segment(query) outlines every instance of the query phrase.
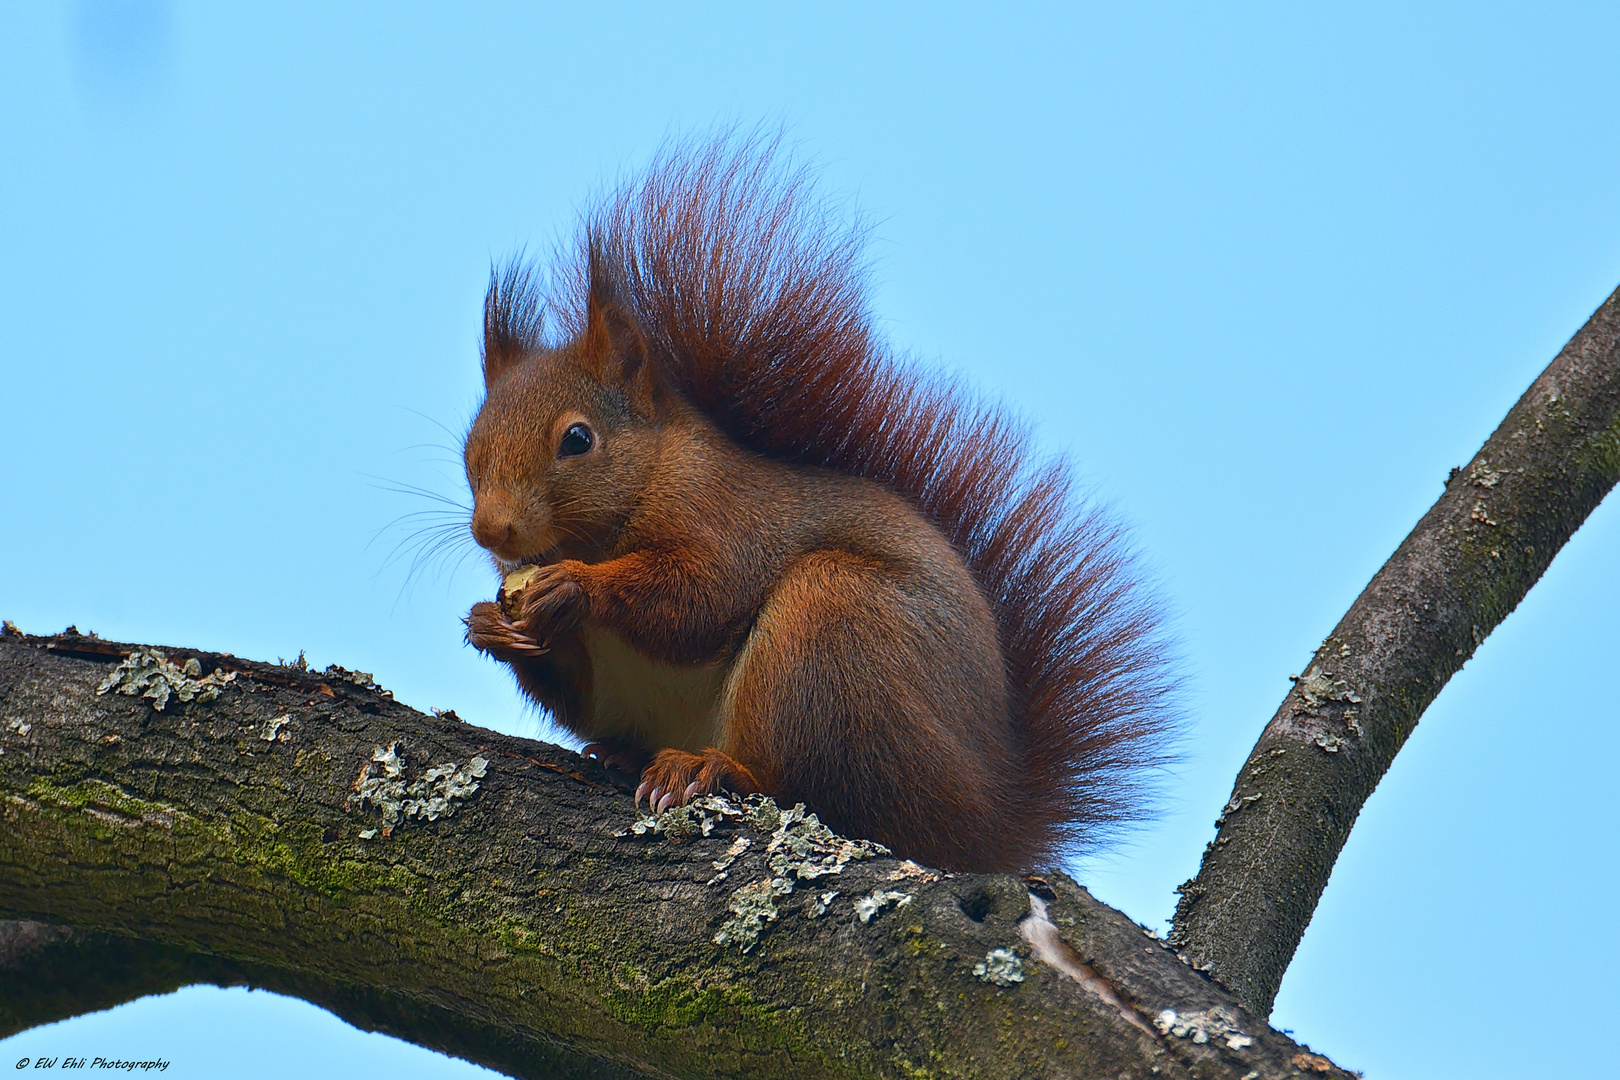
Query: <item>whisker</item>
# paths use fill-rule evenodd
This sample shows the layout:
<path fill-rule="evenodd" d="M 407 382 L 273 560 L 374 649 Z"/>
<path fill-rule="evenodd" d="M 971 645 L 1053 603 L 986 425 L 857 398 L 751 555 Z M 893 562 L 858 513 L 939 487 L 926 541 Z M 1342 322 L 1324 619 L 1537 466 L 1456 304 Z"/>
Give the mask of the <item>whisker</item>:
<path fill-rule="evenodd" d="M 451 440 L 455 444 L 459 446 L 464 440 L 465 432 L 459 434 L 449 428 L 441 421 L 418 410 L 406 406 L 394 405 L 393 407 L 411 413 L 427 421 L 442 430 Z"/>
<path fill-rule="evenodd" d="M 472 507 L 459 500 L 421 486 L 368 474 L 361 474 L 373 482 L 372 486 L 376 489 L 395 493 L 422 497 L 445 504 L 470 515 L 472 511 Z"/>
<path fill-rule="evenodd" d="M 458 498 L 421 485 L 385 477 L 366 475 L 374 488 L 414 499 L 426 500 L 435 505 L 401 514 L 377 529 L 366 545 L 368 549 L 387 535 L 401 534 L 377 569 L 379 574 L 404 562 L 407 566 L 395 605 L 419 582 L 429 577 L 447 577 L 452 581 L 475 549 L 470 527 L 472 508 L 463 496 Z"/>

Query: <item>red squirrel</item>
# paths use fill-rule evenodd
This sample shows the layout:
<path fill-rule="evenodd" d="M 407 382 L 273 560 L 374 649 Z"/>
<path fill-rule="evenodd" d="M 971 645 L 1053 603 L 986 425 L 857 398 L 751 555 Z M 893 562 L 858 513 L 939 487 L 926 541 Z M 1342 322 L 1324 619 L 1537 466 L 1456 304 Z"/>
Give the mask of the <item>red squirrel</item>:
<path fill-rule="evenodd" d="M 1020 426 L 955 385 L 896 360 L 875 336 L 866 304 L 861 229 L 840 226 L 801 168 L 783 166 L 771 147 L 721 141 L 671 150 L 586 215 L 577 245 L 563 250 L 548 274 L 517 262 L 493 274 L 484 309 L 484 400 L 464 444 L 474 506 L 470 530 L 505 575 L 531 564 L 534 576 L 515 597 L 474 605 L 467 619 L 467 641 L 510 667 L 523 691 L 587 744 L 586 753 L 630 772 L 655 812 L 720 788 L 804 803 L 832 828 L 937 867 L 982 872 L 1029 868 L 1081 850 L 1137 812 L 1143 771 L 1162 759 L 1172 686 L 1155 617 L 1117 529 L 1073 507 L 1063 463 L 1034 466 Z"/>

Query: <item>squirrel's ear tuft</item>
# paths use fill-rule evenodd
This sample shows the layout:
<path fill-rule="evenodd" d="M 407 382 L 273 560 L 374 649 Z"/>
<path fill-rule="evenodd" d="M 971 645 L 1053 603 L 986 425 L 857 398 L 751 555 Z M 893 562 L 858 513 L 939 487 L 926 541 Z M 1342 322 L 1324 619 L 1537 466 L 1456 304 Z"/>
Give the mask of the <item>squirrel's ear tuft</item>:
<path fill-rule="evenodd" d="M 493 267 L 484 305 L 482 364 L 486 389 L 490 388 L 513 365 L 544 348 L 544 321 L 545 307 L 534 267 L 519 256 L 502 267 Z"/>

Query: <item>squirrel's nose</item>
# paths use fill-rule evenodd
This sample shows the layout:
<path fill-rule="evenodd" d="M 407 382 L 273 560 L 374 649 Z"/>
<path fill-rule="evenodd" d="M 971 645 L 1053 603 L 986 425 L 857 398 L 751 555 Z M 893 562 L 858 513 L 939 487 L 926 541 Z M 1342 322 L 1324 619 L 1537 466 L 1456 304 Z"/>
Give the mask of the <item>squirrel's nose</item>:
<path fill-rule="evenodd" d="M 513 516 L 509 507 L 500 504 L 480 503 L 475 509 L 471 524 L 471 530 L 476 542 L 487 550 L 497 551 L 511 539 L 514 531 Z"/>

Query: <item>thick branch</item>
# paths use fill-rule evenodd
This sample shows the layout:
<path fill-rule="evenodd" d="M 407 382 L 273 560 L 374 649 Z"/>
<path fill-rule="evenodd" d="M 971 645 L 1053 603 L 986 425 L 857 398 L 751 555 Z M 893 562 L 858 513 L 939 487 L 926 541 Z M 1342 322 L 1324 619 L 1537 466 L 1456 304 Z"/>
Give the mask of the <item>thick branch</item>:
<path fill-rule="evenodd" d="M 1433 698 L 1545 571 L 1550 561 L 1620 477 L 1620 294 L 1612 294 L 1520 399 L 1465 470 L 1454 470 L 1444 493 L 1385 564 L 1322 645 L 1263 733 L 1240 773 L 1196 878 L 1182 886 L 1171 940 L 1234 992 L 1255 1015 L 1268 1015 L 1285 972 L 1360 810 Z"/>
<path fill-rule="evenodd" d="M 148 941 L 33 922 L 0 920 L 0 1039 L 36 1026 L 192 985 L 245 986 L 295 997 L 317 1004 L 362 1030 L 381 1032 L 512 1075 L 577 1080 L 630 1080 L 647 1074 L 607 1060 L 586 1058 L 549 1043 L 515 1038 L 509 1032 L 390 991 L 327 981 L 319 975 L 235 961 L 216 955 L 194 953 Z"/>
<path fill-rule="evenodd" d="M 1138 927 L 1059 875 L 1046 883 L 1002 875 L 941 877 L 886 857 L 857 860 L 812 881 L 768 866 L 769 812 L 673 843 L 667 836 L 616 836 L 637 820 L 628 798 L 602 770 L 563 750 L 416 713 L 337 669 L 317 673 L 174 649 L 167 660 L 238 672 L 213 702 L 170 700 L 160 713 L 146 700 L 95 690 L 129 648 L 82 637 L 26 638 L 8 632 L 0 649 L 0 916 L 74 927 L 58 938 L 13 923 L 10 956 L 0 956 L 0 1020 L 7 1031 L 189 981 L 248 982 L 308 998 L 360 1023 L 526 1076 L 835 1077 L 1239 1076 L 1346 1075 L 1244 1014 L 1224 991 Z M 489 761 L 478 790 L 450 797 L 456 813 L 364 839 L 379 813 L 350 799 L 376 746 L 401 748 L 408 781 L 429 764 Z M 780 876 L 797 886 L 774 897 L 777 916 L 749 952 L 714 941 L 747 887 Z M 854 900 L 894 892 L 863 921 Z M 975 972 L 985 975 L 1022 969 L 1023 981 L 998 986 Z"/>

